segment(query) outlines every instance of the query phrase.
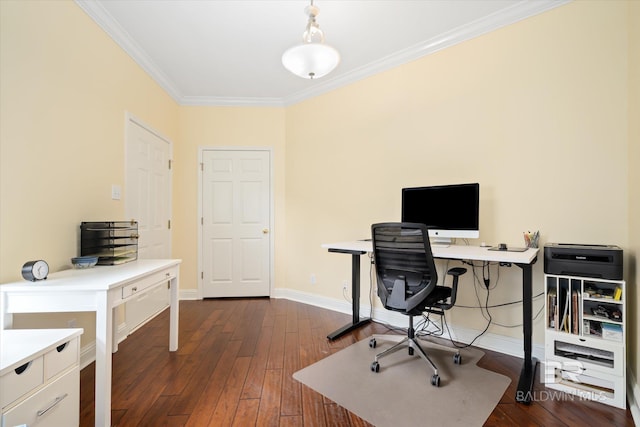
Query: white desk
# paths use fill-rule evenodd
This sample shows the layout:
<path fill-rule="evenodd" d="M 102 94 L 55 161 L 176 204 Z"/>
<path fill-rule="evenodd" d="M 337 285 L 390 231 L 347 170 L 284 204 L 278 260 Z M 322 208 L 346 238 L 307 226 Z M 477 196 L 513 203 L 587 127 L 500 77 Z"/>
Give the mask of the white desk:
<path fill-rule="evenodd" d="M 114 323 L 113 308 L 126 302 L 128 298 L 161 286 L 170 286 L 170 324 L 169 351 L 176 351 L 178 347 L 178 310 L 179 266 L 181 260 L 139 260 L 116 266 L 99 266 L 89 269 L 67 270 L 51 274 L 47 280 L 39 282 L 24 281 L 0 285 L 0 299 L 3 305 L 0 309 L 0 327 L 6 329 L 11 327 L 13 313 L 38 313 L 96 311 L 95 410 L 95 426 L 110 427 L 111 409 L 111 396 L 112 352 L 118 349 L 114 337 Z"/>
<path fill-rule="evenodd" d="M 523 252 L 497 251 L 484 247 L 461 245 L 451 245 L 447 246 L 431 245 L 432 253 L 435 258 L 457 260 L 498 262 L 514 264 L 522 269 L 523 315 L 523 336 L 524 360 L 516 394 L 516 401 L 530 404 L 537 360 L 532 355 L 532 266 L 537 260 L 538 249 L 530 248 Z M 352 309 L 353 317 L 352 322 L 332 333 L 326 337 L 332 340 L 370 321 L 370 319 L 359 317 L 360 281 L 360 255 L 373 252 L 371 241 L 353 241 L 325 244 L 321 246 L 331 252 L 352 254 Z"/>

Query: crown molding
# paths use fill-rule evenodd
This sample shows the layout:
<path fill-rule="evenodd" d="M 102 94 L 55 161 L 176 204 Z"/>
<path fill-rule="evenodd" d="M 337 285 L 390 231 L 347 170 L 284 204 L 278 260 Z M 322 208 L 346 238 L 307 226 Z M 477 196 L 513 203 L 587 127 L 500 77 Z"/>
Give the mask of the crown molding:
<path fill-rule="evenodd" d="M 148 74 L 177 102 L 181 104 L 182 95 L 174 83 L 161 70 L 138 44 L 133 40 L 129 34 L 112 16 L 99 2 L 90 0 L 75 0 L 76 4 L 90 17 Z"/>
<path fill-rule="evenodd" d="M 196 96 L 182 96 L 179 101 L 180 105 L 191 106 L 246 106 L 279 107 L 284 107 L 285 105 L 283 99 L 279 98 L 265 97 L 230 97 Z"/>
<path fill-rule="evenodd" d="M 180 105 L 199 106 L 272 106 L 279 107 L 292 105 L 350 84 L 457 44 L 566 4 L 573 0 L 523 0 L 510 7 L 442 34 L 336 77 L 327 78 L 312 87 L 281 98 L 194 96 L 184 96 L 176 86 L 151 59 L 146 53 L 98 2 L 89 0 L 74 0 L 78 5 Z"/>
<path fill-rule="evenodd" d="M 573 0 L 539 0 L 533 1 L 523 0 L 516 4 L 486 17 L 464 25 L 417 44 L 339 76 L 325 80 L 320 84 L 311 88 L 295 93 L 283 99 L 284 106 L 288 106 L 348 85 L 374 75 L 418 59 L 462 42 L 490 32 L 571 2 Z"/>

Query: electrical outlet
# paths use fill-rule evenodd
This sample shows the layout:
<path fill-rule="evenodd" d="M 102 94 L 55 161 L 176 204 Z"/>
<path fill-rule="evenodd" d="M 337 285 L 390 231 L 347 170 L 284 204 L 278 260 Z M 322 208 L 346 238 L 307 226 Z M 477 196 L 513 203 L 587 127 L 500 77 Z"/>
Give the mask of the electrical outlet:
<path fill-rule="evenodd" d="M 348 284 L 346 280 L 344 281 L 343 282 L 343 292 L 349 291 L 348 290 Z"/>
<path fill-rule="evenodd" d="M 316 275 L 312 273 L 310 277 L 310 281 L 311 285 L 315 285 L 317 282 Z"/>
<path fill-rule="evenodd" d="M 75 328 L 77 325 L 77 321 L 74 317 L 73 319 L 71 319 L 67 322 L 67 326 L 70 328 Z"/>

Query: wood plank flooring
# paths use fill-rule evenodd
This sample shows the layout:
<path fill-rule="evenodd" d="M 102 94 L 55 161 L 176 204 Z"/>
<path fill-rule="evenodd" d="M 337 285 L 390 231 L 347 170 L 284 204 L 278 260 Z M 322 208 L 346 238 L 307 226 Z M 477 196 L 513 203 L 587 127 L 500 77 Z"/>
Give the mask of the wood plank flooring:
<path fill-rule="evenodd" d="M 372 323 L 333 342 L 326 340 L 327 334 L 350 321 L 350 316 L 283 299 L 256 298 L 252 299 L 219 299 L 180 302 L 179 351 L 168 352 L 168 309 L 156 317 L 119 345 L 119 351 L 113 355 L 112 408 L 112 426 L 197 426 L 371 426 L 367 422 L 292 379 L 294 372 L 375 333 L 386 333 L 387 327 Z M 515 403 L 515 391 L 521 366 L 521 359 L 485 350 L 486 354 L 478 365 L 510 377 L 512 383 L 487 421 L 485 426 L 588 426 L 601 425 L 634 426 L 630 412 L 594 402 L 574 400 L 566 394 L 566 400 L 550 399 L 544 392 L 552 392 L 536 381 L 534 401 L 530 406 Z M 94 363 L 81 370 L 81 426 L 94 426 Z"/>

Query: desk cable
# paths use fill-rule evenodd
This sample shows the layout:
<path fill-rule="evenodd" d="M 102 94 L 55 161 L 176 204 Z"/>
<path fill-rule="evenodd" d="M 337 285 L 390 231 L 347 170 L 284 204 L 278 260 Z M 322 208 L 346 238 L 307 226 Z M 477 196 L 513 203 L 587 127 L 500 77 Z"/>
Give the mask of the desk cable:
<path fill-rule="evenodd" d="M 477 339 L 486 333 L 491 324 L 505 328 L 512 328 L 523 327 L 522 323 L 511 325 L 507 325 L 494 321 L 489 309 L 512 305 L 522 303 L 522 299 L 493 305 L 489 305 L 489 295 L 491 290 L 495 289 L 498 285 L 500 277 L 500 269 L 497 270 L 497 278 L 491 286 L 491 265 L 499 265 L 499 263 L 493 263 L 486 261 L 482 261 L 482 279 L 475 270 L 480 267 L 472 262 L 463 260 L 462 263 L 471 267 L 474 278 L 474 289 L 478 303 L 478 306 L 468 306 L 457 304 L 454 306 L 460 308 L 474 309 L 479 308 L 482 315 L 487 321 L 485 328 L 468 344 L 462 345 L 454 342 L 448 325 L 445 313 L 441 317 L 440 325 L 431 319 L 429 317 L 430 313 L 423 314 L 422 319 L 418 321 L 415 328 L 416 332 L 416 337 L 422 339 L 429 336 L 440 337 L 444 336 L 444 329 L 440 326 L 443 324 L 447 332 L 449 339 L 454 346 L 458 348 L 464 348 L 472 346 Z M 373 319 L 373 300 L 374 266 L 373 254 L 368 254 L 370 260 L 369 279 L 369 294 L 370 310 L 369 317 Z M 402 331 L 406 333 L 406 329 L 393 326 L 385 322 L 377 322 L 387 327 L 391 331 L 398 332 Z M 477 290 L 482 286 L 487 292 L 483 305 Z M 544 303 L 532 319 L 536 320 L 544 310 Z M 446 277 L 446 270 L 448 272 L 449 260 L 447 260 L 444 266 L 444 274 L 440 277 Z M 533 296 L 532 299 L 536 299 L 542 296 L 544 292 Z M 430 325 L 436 329 L 426 330 Z"/>
<path fill-rule="evenodd" d="M 476 294 L 476 298 L 478 302 L 478 306 L 467 306 L 456 304 L 456 307 L 465 308 L 480 308 L 483 317 L 487 320 L 491 320 L 494 325 L 506 328 L 515 328 L 523 326 L 522 323 L 511 325 L 506 325 L 493 321 L 489 312 L 489 308 L 495 308 L 523 303 L 523 299 L 498 304 L 490 305 L 488 303 L 488 293 L 497 287 L 499 280 L 499 274 L 500 270 L 498 267 L 498 278 L 493 286 L 490 285 L 487 280 L 490 280 L 490 266 L 498 264 L 485 261 L 482 262 L 482 267 L 483 275 L 481 280 L 476 271 L 477 266 L 473 262 L 465 261 L 463 262 L 471 267 L 474 275 L 476 285 L 474 288 Z M 481 287 L 487 290 L 487 298 L 483 307 L 478 291 Z M 538 319 L 544 308 L 544 303 L 534 317 L 533 320 Z M 542 296 L 545 292 L 540 292 L 532 297 L 532 299 L 536 299 Z"/>
<path fill-rule="evenodd" d="M 375 279 L 373 265 L 374 265 L 373 254 L 369 252 L 368 257 L 370 258 L 369 281 L 369 289 L 368 294 L 370 306 L 369 318 L 373 319 L 373 284 Z M 347 292 L 343 287 L 343 297 L 347 302 L 352 303 L 352 294 L 350 299 Z"/>
<path fill-rule="evenodd" d="M 489 301 L 490 291 L 496 288 L 499 280 L 499 268 L 497 278 L 494 285 L 490 287 L 490 269 L 491 263 L 486 261 L 482 261 L 482 278 L 479 277 L 476 269 L 479 267 L 472 262 L 466 261 L 461 261 L 465 264 L 471 266 L 474 277 L 474 288 L 478 305 L 476 306 L 467 306 L 456 304 L 455 307 L 463 308 L 480 309 L 482 315 L 487 321 L 485 328 L 469 343 L 462 346 L 454 342 L 446 319 L 446 313 L 440 316 L 441 320 L 440 324 L 444 323 L 447 333 L 452 344 L 458 348 L 465 348 L 471 346 L 478 338 L 486 333 L 491 324 L 501 327 L 508 328 L 523 327 L 522 323 L 511 325 L 507 325 L 494 321 L 489 309 L 521 303 L 523 300 L 519 300 L 493 305 L 489 305 Z M 444 330 L 435 322 L 429 318 L 429 314 L 425 314 L 423 320 L 418 326 L 422 329 L 415 334 L 423 337 L 430 336 L 444 336 Z M 484 303 L 482 303 L 478 290 L 480 287 L 484 288 L 487 292 Z M 532 319 L 537 319 L 543 311 L 544 304 Z M 532 297 L 534 299 L 541 297 L 545 292 L 542 292 Z M 436 328 L 436 330 L 427 331 L 426 328 L 430 325 Z M 445 274 L 448 270 L 448 260 L 444 268 Z"/>

